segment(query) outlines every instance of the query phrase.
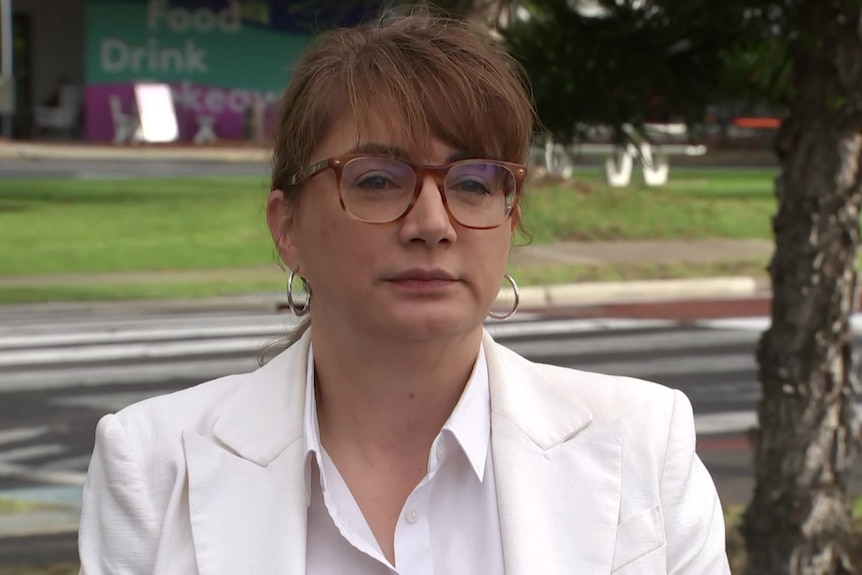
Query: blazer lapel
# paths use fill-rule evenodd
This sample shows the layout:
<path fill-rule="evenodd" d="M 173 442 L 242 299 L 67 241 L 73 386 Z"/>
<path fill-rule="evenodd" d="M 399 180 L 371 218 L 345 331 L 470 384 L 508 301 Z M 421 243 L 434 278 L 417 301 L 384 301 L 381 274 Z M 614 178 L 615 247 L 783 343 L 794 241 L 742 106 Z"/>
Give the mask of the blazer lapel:
<path fill-rule="evenodd" d="M 215 422 L 212 437 L 205 437 L 193 431 L 186 432 L 183 437 L 188 471 L 189 507 L 193 540 L 200 574 L 276 574 L 305 575 L 307 508 L 304 467 L 303 416 L 308 338 L 307 334 L 298 343 L 250 375 L 225 403 L 226 407 Z"/>
<path fill-rule="evenodd" d="M 501 525 L 502 541 L 507 575 L 609 573 L 613 557 L 620 504 L 622 433 L 622 422 L 595 424 L 588 408 L 572 396 L 570 375 L 565 382 L 556 379 L 551 369 L 537 370 L 534 365 L 497 344 L 486 334 L 484 343 L 488 362 L 492 417 L 492 448 Z"/>

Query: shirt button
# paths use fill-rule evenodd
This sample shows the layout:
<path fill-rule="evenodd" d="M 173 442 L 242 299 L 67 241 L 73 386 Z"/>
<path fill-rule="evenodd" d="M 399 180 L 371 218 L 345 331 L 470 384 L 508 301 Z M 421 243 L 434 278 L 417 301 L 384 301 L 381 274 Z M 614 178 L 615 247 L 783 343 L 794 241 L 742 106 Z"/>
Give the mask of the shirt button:
<path fill-rule="evenodd" d="M 443 446 L 439 445 L 437 448 L 436 452 L 436 456 L 438 460 L 438 461 L 442 461 L 445 455 L 445 450 Z"/>
<path fill-rule="evenodd" d="M 413 510 L 412 510 L 410 511 L 409 511 L 406 517 L 408 523 L 413 524 L 418 520 L 418 515 L 417 511 Z"/>

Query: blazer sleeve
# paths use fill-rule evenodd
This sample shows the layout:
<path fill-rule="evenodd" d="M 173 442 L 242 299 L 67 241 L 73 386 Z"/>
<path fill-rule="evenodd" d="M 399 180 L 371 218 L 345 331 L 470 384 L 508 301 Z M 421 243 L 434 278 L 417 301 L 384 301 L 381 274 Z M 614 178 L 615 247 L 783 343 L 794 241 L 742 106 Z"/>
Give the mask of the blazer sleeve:
<path fill-rule="evenodd" d="M 126 575 L 151 573 L 158 539 L 158 526 L 146 485 L 145 469 L 118 418 L 113 413 L 103 417 L 97 425 L 95 445 L 84 486 L 79 533 L 79 552 L 81 564 L 80 575 Z"/>
<path fill-rule="evenodd" d="M 674 391 L 674 402 L 661 481 L 661 504 L 667 543 L 667 572 L 674 575 L 729 575 L 730 571 L 725 548 L 725 527 L 722 509 L 714 483 L 706 468 L 696 454 L 696 437 L 692 407 L 687 397 L 679 391 Z"/>

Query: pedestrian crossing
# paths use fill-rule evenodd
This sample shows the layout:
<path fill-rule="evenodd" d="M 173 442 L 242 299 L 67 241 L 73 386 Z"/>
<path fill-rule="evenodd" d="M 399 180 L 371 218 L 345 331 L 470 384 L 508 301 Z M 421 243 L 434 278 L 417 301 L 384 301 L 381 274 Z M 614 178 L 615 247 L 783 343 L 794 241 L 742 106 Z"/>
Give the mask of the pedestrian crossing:
<path fill-rule="evenodd" d="M 254 369 L 261 346 L 280 338 L 296 324 L 292 317 L 272 314 L 211 314 L 162 317 L 90 318 L 54 323 L 47 321 L 18 321 L 0 326 L 0 490 L 38 485 L 80 489 L 92 448 L 93 432 L 98 418 L 140 400 L 179 389 L 220 376 Z M 754 351 L 761 331 L 756 320 L 729 320 L 687 323 L 659 320 L 581 319 L 523 316 L 517 321 L 488 324 L 488 330 L 501 343 L 531 360 L 589 371 L 642 378 L 677 388 L 686 393 L 694 405 L 699 435 L 740 434 L 756 422 L 754 411 L 759 396 Z"/>

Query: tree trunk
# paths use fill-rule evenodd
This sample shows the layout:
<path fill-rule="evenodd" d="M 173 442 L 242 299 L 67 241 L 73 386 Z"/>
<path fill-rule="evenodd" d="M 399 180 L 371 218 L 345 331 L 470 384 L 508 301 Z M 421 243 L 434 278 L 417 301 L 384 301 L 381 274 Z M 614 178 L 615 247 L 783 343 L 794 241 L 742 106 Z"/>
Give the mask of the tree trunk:
<path fill-rule="evenodd" d="M 858 0 L 803 0 L 797 4 L 794 27 L 800 33 L 791 50 L 793 91 L 789 115 L 775 143 L 782 170 L 775 183 L 778 211 L 773 221 L 776 248 L 769 268 L 773 286 L 772 325 L 762 336 L 757 356 L 763 395 L 759 405 L 760 428 L 753 433 L 755 492 L 744 518 L 749 575 L 810 575 L 853 573 L 859 567 L 851 562 L 850 519 L 847 485 L 850 468 L 857 446 L 854 397 L 856 387 L 849 324 L 856 288 L 855 258 L 859 241 L 859 161 L 862 144 L 862 43 L 859 35 L 860 9 Z"/>

